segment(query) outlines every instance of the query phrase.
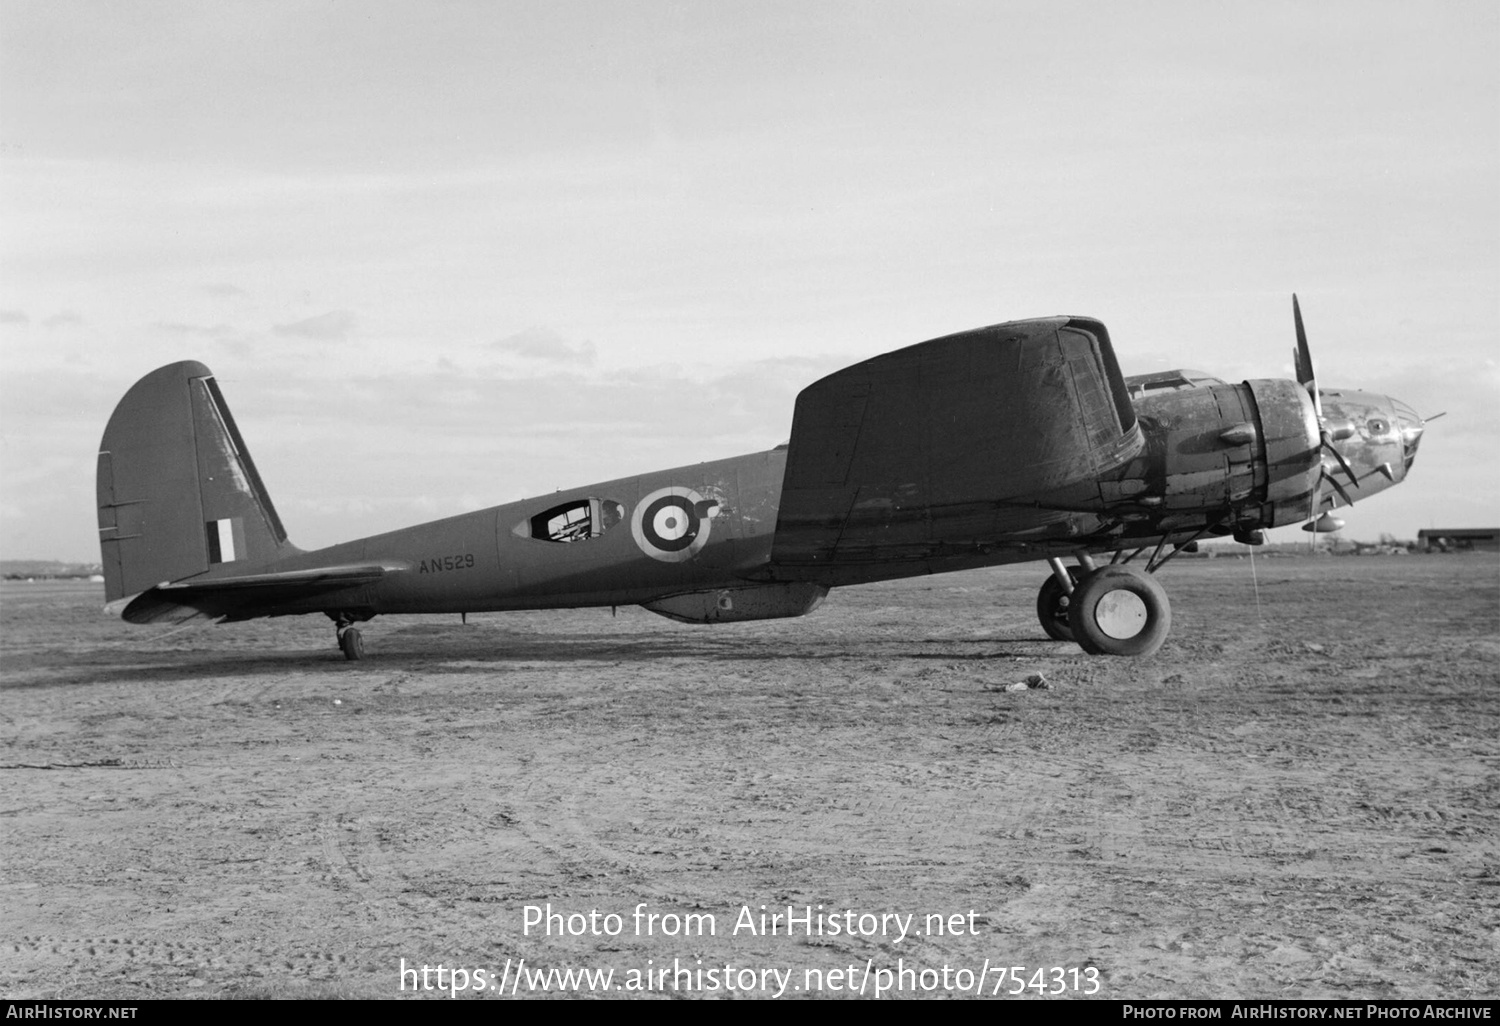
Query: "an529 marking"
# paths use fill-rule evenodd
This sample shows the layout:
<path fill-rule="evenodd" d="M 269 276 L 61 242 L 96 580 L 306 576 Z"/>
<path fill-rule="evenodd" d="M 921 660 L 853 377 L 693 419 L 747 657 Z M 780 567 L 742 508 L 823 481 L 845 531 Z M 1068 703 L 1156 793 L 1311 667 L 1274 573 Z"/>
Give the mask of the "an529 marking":
<path fill-rule="evenodd" d="M 464 553 L 431 558 L 420 561 L 419 573 L 433 573 L 471 568 L 475 567 L 475 556 L 471 553 Z"/>

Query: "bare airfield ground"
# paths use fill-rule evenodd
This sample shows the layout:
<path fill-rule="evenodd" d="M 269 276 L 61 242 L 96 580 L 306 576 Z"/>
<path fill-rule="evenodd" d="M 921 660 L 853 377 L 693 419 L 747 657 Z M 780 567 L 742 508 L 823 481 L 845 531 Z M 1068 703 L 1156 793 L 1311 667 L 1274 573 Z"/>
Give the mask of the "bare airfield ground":
<path fill-rule="evenodd" d="M 380 617 L 366 629 L 368 660 L 349 665 L 333 647 L 330 624 L 311 617 L 164 633 L 103 618 L 99 585 L 5 583 L 0 674 L 0 919 L 0 992 L 9 997 L 398 996 L 398 963 L 500 971 L 505 965 L 614 967 L 616 984 L 649 965 L 792 969 L 883 968 L 1098 967 L 1099 997 L 1472 998 L 1500 995 L 1500 560 L 1478 556 L 1258 560 L 1259 617 L 1248 560 L 1178 560 L 1163 575 L 1174 601 L 1174 639 L 1148 660 L 1093 658 L 1041 637 L 1032 609 L 1038 565 L 839 590 L 810 618 L 722 628 L 686 628 L 637 609 L 433 618 Z M 878 913 L 975 913 L 976 936 L 731 936 L 741 906 Z M 555 910 L 624 914 L 619 937 L 523 936 L 523 906 L 550 902 Z M 655 913 L 713 913 L 716 936 L 634 936 L 629 913 L 642 901 Z M 1013 694 L 993 689 L 1042 671 L 1052 688 Z"/>

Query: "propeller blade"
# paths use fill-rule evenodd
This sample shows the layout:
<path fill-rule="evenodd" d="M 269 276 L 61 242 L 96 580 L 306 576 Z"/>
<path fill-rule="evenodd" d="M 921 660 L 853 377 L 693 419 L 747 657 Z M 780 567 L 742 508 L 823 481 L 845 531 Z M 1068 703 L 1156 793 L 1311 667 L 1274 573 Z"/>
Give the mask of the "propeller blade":
<path fill-rule="evenodd" d="M 1357 486 L 1358 478 L 1343 456 L 1333 444 L 1329 432 L 1325 429 L 1322 433 L 1322 447 L 1328 450 L 1333 455 L 1352 483 Z"/>
<path fill-rule="evenodd" d="M 1324 470 L 1320 478 L 1327 481 L 1348 506 L 1352 506 L 1354 503 L 1337 479 Z"/>
<path fill-rule="evenodd" d="M 1320 396 L 1317 388 L 1315 372 L 1297 296 L 1293 294 L 1294 321 L 1297 341 L 1297 348 L 1295 352 L 1295 365 L 1298 382 L 1306 388 L 1312 398 L 1317 418 L 1321 424 L 1323 414 Z"/>
<path fill-rule="evenodd" d="M 1354 425 L 1341 421 L 1325 422 L 1320 393 L 1317 386 L 1316 375 L 1298 298 L 1294 292 L 1292 299 L 1297 347 L 1293 352 L 1298 383 L 1306 389 L 1313 403 L 1320 436 L 1320 448 L 1327 451 L 1347 477 L 1351 487 L 1358 488 L 1359 477 L 1334 443 L 1336 438 L 1349 437 L 1355 433 Z M 1324 523 L 1335 519 L 1321 510 L 1325 482 L 1347 506 L 1354 504 L 1350 494 L 1330 470 L 1327 464 L 1320 466 L 1319 477 L 1312 490 L 1311 521 L 1304 529 L 1315 532 L 1328 529 Z M 1390 478 L 1391 474 L 1389 466 L 1376 469 Z M 1337 501 L 1330 503 L 1336 509 Z"/>

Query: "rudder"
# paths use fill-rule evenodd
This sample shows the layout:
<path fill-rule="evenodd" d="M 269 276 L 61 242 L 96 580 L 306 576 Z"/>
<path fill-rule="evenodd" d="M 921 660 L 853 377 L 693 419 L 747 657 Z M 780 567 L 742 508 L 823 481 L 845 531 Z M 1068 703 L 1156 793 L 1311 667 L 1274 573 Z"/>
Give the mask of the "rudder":
<path fill-rule="evenodd" d="M 98 456 L 97 499 L 101 549 L 108 603 L 132 596 L 156 585 L 203 574 L 224 563 L 250 570 L 296 550 L 290 542 L 210 369 L 194 360 L 164 366 L 140 379 L 119 402 L 106 427 Z"/>

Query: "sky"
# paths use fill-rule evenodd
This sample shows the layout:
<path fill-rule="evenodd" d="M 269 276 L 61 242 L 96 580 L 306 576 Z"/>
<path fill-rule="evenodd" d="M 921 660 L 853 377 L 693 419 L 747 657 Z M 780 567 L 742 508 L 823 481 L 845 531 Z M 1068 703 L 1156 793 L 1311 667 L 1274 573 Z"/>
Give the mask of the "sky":
<path fill-rule="evenodd" d="M 112 406 L 137 377 L 173 360 L 198 359 L 212 367 L 293 541 L 308 549 L 562 488 L 764 449 L 786 440 L 799 388 L 856 360 L 966 328 L 1027 317 L 1084 313 L 1107 323 L 1125 374 L 1190 366 L 1230 380 L 1292 376 L 1291 293 L 1299 293 L 1321 383 L 1396 395 L 1433 422 L 1408 481 L 1344 513 L 1349 538 L 1413 537 L 1421 527 L 1500 525 L 1500 345 L 1500 7 L 1491 0 L 1351 3 L 783 2 L 72 2 L 0 3 L 0 557 L 98 561 L 93 468 Z"/>

